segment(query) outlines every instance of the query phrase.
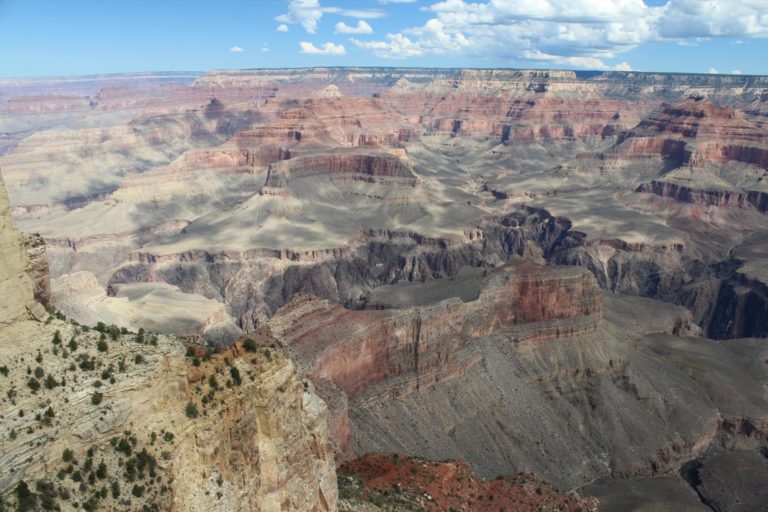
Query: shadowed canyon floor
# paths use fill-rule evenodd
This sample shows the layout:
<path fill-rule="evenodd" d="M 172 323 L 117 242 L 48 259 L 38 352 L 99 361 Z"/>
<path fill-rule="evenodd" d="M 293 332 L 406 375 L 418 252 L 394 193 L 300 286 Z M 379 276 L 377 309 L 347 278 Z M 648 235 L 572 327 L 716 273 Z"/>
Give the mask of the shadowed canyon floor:
<path fill-rule="evenodd" d="M 768 426 L 768 276 L 764 270 L 768 245 L 768 81 L 766 77 L 599 72 L 369 68 L 313 68 L 298 70 L 254 70 L 0 81 L 0 165 L 15 222 L 28 236 L 24 249 L 9 238 L 8 276 L 0 285 L 19 300 L 0 311 L 10 321 L 40 311 L 35 299 L 84 324 L 106 323 L 227 345 L 236 339 L 282 345 L 301 381 L 328 406 L 328 434 L 340 462 L 370 452 L 395 452 L 437 460 L 466 459 L 478 489 L 497 476 L 527 471 L 559 487 L 599 498 L 603 510 L 758 510 L 765 501 Z M 517 496 L 521 490 L 508 485 L 500 495 Z M 32 281 L 17 292 L 22 270 Z"/>

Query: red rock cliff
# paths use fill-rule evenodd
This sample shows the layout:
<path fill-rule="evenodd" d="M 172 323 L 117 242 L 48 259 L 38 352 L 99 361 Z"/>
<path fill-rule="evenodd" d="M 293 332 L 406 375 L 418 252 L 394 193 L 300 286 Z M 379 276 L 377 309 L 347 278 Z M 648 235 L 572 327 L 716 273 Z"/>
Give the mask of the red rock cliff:
<path fill-rule="evenodd" d="M 467 303 L 455 297 L 433 304 L 401 309 L 355 311 L 305 295 L 299 295 L 276 313 L 269 323 L 272 332 L 291 348 L 302 365 L 316 381 L 329 381 L 350 400 L 362 400 L 385 393 L 401 396 L 459 374 L 479 361 L 481 357 L 472 350 L 473 341 L 504 330 L 504 343 L 534 342 L 544 339 L 560 338 L 596 329 L 602 315 L 602 296 L 593 274 L 579 267 L 541 267 L 526 262 L 501 269 L 491 275 L 477 298 Z M 345 433 L 337 429 L 336 436 L 340 447 L 347 447 Z M 332 410 L 338 426 L 345 424 L 344 415 Z M 339 402 L 329 396 L 329 403 Z"/>

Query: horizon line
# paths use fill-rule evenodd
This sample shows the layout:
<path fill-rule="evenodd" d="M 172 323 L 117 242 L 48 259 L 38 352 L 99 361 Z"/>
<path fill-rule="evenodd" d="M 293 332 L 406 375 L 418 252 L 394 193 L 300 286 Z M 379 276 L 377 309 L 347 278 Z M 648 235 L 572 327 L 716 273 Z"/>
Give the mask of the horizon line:
<path fill-rule="evenodd" d="M 8 80 L 31 80 L 96 79 L 104 79 L 135 76 L 159 76 L 163 75 L 176 76 L 190 75 L 199 76 L 211 73 L 222 72 L 288 71 L 327 70 L 372 69 L 393 70 L 411 70 L 457 72 L 466 70 L 487 71 L 520 71 L 555 72 L 572 72 L 576 74 L 587 74 L 595 76 L 603 74 L 611 74 L 626 75 L 633 74 L 656 75 L 672 75 L 754 78 L 768 77 L 768 74 L 745 74 L 723 73 L 622 70 L 577 69 L 565 68 L 528 68 L 506 67 L 444 67 L 406 66 L 299 66 L 295 67 L 213 68 L 206 70 L 181 70 L 131 71 L 108 73 L 73 74 L 59 75 L 38 75 L 12 76 L 0 75 L 0 82 Z"/>

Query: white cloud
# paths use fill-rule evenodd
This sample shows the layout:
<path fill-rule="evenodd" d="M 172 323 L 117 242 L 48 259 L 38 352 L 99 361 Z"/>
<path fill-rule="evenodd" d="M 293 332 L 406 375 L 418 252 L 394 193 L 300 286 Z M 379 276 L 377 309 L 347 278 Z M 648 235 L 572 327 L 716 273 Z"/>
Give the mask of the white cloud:
<path fill-rule="evenodd" d="M 299 44 L 301 49 L 301 53 L 319 55 L 346 55 L 346 50 L 344 46 L 340 44 L 335 44 L 331 42 L 327 42 L 318 48 L 312 42 L 301 41 Z"/>
<path fill-rule="evenodd" d="M 379 0 L 377 1 L 381 4 L 406 4 L 415 3 L 418 1 L 416 0 Z"/>
<path fill-rule="evenodd" d="M 362 41 L 355 39 L 351 40 L 353 44 L 360 48 L 371 50 L 376 56 L 384 58 L 394 58 L 399 59 L 411 57 L 420 57 L 427 54 L 427 50 L 422 48 L 420 44 L 401 34 L 387 34 L 388 42 L 378 41 Z"/>
<path fill-rule="evenodd" d="M 280 32 L 288 32 L 289 28 L 288 27 L 286 24 L 280 24 L 277 28 L 276 30 Z"/>
<path fill-rule="evenodd" d="M 349 17 L 365 19 L 376 19 L 385 17 L 388 14 L 384 11 L 376 9 L 346 9 L 335 7 L 323 7 L 322 10 L 325 13 L 331 13 Z"/>
<path fill-rule="evenodd" d="M 380 57 L 398 58 L 447 54 L 504 59 L 518 65 L 537 64 L 622 69 L 631 67 L 625 62 L 612 65 L 620 54 L 646 42 L 661 41 L 694 44 L 713 37 L 768 37 L 768 0 L 670 0 L 663 6 L 649 6 L 642 0 L 471 0 L 442 0 L 421 9 L 433 15 L 424 25 L 388 34 L 380 41 L 352 41 L 357 46 L 367 49 Z"/>
<path fill-rule="evenodd" d="M 741 75 L 742 73 L 742 71 L 737 69 L 736 70 L 732 70 L 730 73 L 734 75 Z"/>
<path fill-rule="evenodd" d="M 290 0 L 288 8 L 288 12 L 276 17 L 276 21 L 286 24 L 299 24 L 308 32 L 313 34 L 316 32 L 318 24 L 323 14 L 318 0 Z"/>
<path fill-rule="evenodd" d="M 244 52 L 244 49 L 238 46 L 234 46 L 230 48 L 229 47 L 229 51 L 233 53 L 240 53 Z"/>
<path fill-rule="evenodd" d="M 708 71 L 709 74 L 718 74 L 719 72 L 716 68 L 712 67 L 710 67 Z"/>
<path fill-rule="evenodd" d="M 664 38 L 721 37 L 768 36 L 768 3 L 764 0 L 671 0 L 664 7 L 663 15 L 659 21 L 659 37 Z"/>
<path fill-rule="evenodd" d="M 373 29 L 367 22 L 363 20 L 359 20 L 356 27 L 350 26 L 343 22 L 338 22 L 335 27 L 335 33 L 350 34 L 373 34 Z"/>
<path fill-rule="evenodd" d="M 266 46 L 264 46 L 261 48 L 261 52 L 266 53 L 270 52 L 270 49 Z"/>
<path fill-rule="evenodd" d="M 348 9 L 330 6 L 321 6 L 319 0 L 290 0 L 288 7 L 288 12 L 278 16 L 274 19 L 283 24 L 300 24 L 307 32 L 312 34 L 316 33 L 318 25 L 323 15 L 327 13 L 356 18 L 365 19 L 371 19 L 380 18 L 386 16 L 386 12 L 378 9 Z"/>

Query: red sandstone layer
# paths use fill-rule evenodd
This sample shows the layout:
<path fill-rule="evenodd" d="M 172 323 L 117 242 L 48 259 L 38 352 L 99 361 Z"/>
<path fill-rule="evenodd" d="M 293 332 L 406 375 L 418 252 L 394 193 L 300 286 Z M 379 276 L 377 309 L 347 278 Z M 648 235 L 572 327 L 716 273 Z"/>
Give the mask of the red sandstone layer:
<path fill-rule="evenodd" d="M 533 342 L 567 337 L 595 330 L 602 316 L 602 296 L 593 274 L 579 267 L 543 267 L 524 262 L 503 268 L 491 275 L 477 298 L 467 303 L 455 298 L 428 305 L 399 309 L 353 311 L 329 302 L 304 295 L 297 295 L 273 316 L 268 324 L 275 336 L 289 346 L 314 380 L 329 382 L 350 400 L 364 400 L 383 394 L 405 395 L 462 373 L 482 359 L 472 350 L 473 341 L 510 328 L 504 343 Z M 348 447 L 348 440 L 337 430 L 339 446 Z M 332 416 L 345 417 L 334 410 Z M 330 396 L 329 402 L 338 401 Z"/>

